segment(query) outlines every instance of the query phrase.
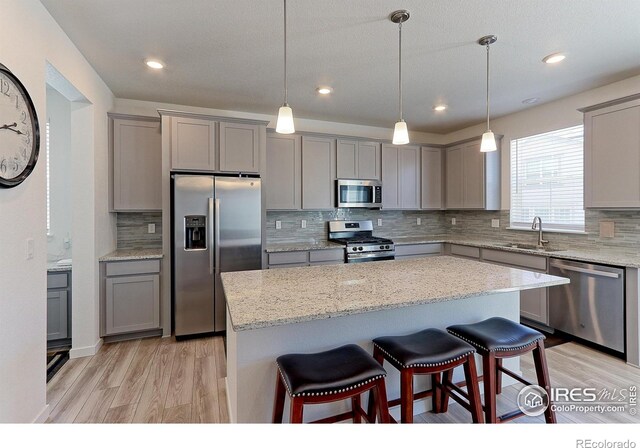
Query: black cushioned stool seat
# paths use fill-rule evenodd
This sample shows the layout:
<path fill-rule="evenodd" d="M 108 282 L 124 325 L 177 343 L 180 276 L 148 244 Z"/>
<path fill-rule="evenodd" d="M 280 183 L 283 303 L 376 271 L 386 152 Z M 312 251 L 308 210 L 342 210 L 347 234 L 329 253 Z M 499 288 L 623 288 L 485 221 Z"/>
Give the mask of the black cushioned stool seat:
<path fill-rule="evenodd" d="M 530 382 L 502 366 L 502 359 L 516 357 L 532 351 L 538 384 L 546 391 L 547 396 L 543 398 L 547 405 L 544 411 L 546 423 L 555 423 L 556 419 L 551 402 L 551 389 L 544 348 L 544 335 L 538 331 L 507 319 L 500 317 L 494 317 L 476 323 L 450 326 L 447 329 L 451 334 L 471 344 L 477 349 L 483 360 L 484 413 L 486 423 L 501 423 L 510 421 L 525 414 L 519 409 L 497 417 L 496 408 L 497 395 L 501 393 L 502 385 L 502 373 L 506 374 L 526 385 L 533 385 Z"/>
<path fill-rule="evenodd" d="M 303 404 L 332 402 L 348 398 L 352 399 L 352 411 L 324 419 L 318 422 L 332 422 L 353 418 L 354 422 L 361 422 L 362 417 L 369 417 L 362 409 L 360 403 L 360 394 L 369 390 L 375 391 L 373 401 L 381 422 L 389 422 L 384 379 L 386 372 L 382 366 L 373 359 L 371 355 L 358 345 L 350 344 L 323 352 L 308 354 L 289 354 L 278 357 L 276 361 L 278 372 L 276 382 L 276 398 L 274 406 L 273 423 L 281 423 L 284 410 L 285 390 L 291 398 L 291 423 L 302 423 Z"/>
<path fill-rule="evenodd" d="M 388 402 L 391 406 L 401 404 L 401 423 L 413 423 L 413 404 L 414 400 L 431 396 L 434 413 L 446 412 L 449 395 L 472 413 L 473 422 L 482 422 L 482 412 L 474 356 L 476 351 L 473 346 L 439 329 L 426 329 L 413 334 L 396 336 L 387 336 L 374 339 L 374 358 L 382 365 L 385 360 L 399 370 L 401 375 L 401 398 Z M 432 389 L 413 394 L 413 375 L 431 375 Z M 458 366 L 463 366 L 465 373 L 465 383 L 469 392 L 465 392 L 452 382 L 453 369 Z M 371 406 L 368 414 L 374 413 Z"/>

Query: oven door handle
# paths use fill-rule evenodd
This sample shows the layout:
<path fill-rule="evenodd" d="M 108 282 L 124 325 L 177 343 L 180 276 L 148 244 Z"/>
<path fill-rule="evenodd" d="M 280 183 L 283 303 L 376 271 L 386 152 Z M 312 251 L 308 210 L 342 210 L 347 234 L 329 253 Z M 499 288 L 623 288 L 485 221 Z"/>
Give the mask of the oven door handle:
<path fill-rule="evenodd" d="M 395 251 L 387 251 L 383 252 L 379 252 L 361 253 L 349 253 L 346 259 L 359 259 L 374 258 L 391 257 L 395 257 Z"/>

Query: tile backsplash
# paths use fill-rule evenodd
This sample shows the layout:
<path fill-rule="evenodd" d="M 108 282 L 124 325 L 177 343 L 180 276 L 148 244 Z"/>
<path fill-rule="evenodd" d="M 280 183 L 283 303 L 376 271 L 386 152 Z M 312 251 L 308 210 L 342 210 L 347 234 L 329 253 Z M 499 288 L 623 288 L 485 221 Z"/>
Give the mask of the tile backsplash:
<path fill-rule="evenodd" d="M 162 247 L 162 213 L 158 212 L 128 212 L 126 213 L 117 213 L 117 219 L 116 223 L 117 229 L 117 249 L 153 249 Z M 148 224 L 155 224 L 155 233 L 148 233 Z"/>

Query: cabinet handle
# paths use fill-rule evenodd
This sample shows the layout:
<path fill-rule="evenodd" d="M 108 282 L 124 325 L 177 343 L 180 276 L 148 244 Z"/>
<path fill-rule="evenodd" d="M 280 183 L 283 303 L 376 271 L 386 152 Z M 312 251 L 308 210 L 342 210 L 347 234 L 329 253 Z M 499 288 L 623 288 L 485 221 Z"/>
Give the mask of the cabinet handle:
<path fill-rule="evenodd" d="M 591 275 L 617 279 L 621 276 L 616 273 L 609 272 L 590 269 L 583 268 L 557 263 L 552 262 L 550 266 L 565 270 L 570 271 L 588 274 Z"/>

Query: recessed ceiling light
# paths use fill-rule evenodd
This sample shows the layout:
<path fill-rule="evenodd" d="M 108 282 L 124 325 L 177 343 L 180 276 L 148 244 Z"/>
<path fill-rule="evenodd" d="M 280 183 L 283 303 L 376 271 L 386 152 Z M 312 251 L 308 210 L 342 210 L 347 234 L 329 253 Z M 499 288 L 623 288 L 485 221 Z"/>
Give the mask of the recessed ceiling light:
<path fill-rule="evenodd" d="M 539 98 L 535 97 L 531 97 L 533 98 L 529 98 L 522 100 L 523 105 L 524 104 L 533 104 L 539 101 Z"/>
<path fill-rule="evenodd" d="M 315 90 L 320 94 L 323 95 L 327 95 L 333 92 L 331 87 L 319 87 Z"/>
<path fill-rule="evenodd" d="M 554 64 L 560 62 L 565 59 L 565 55 L 561 53 L 554 53 L 544 57 L 542 61 L 547 64 Z"/>
<path fill-rule="evenodd" d="M 442 105 L 437 105 L 433 107 L 433 110 L 436 111 L 443 111 L 447 109 L 447 105 L 441 104 Z"/>
<path fill-rule="evenodd" d="M 164 68 L 164 64 L 161 62 L 157 60 L 146 60 L 145 63 L 148 67 L 155 69 L 160 69 Z"/>

